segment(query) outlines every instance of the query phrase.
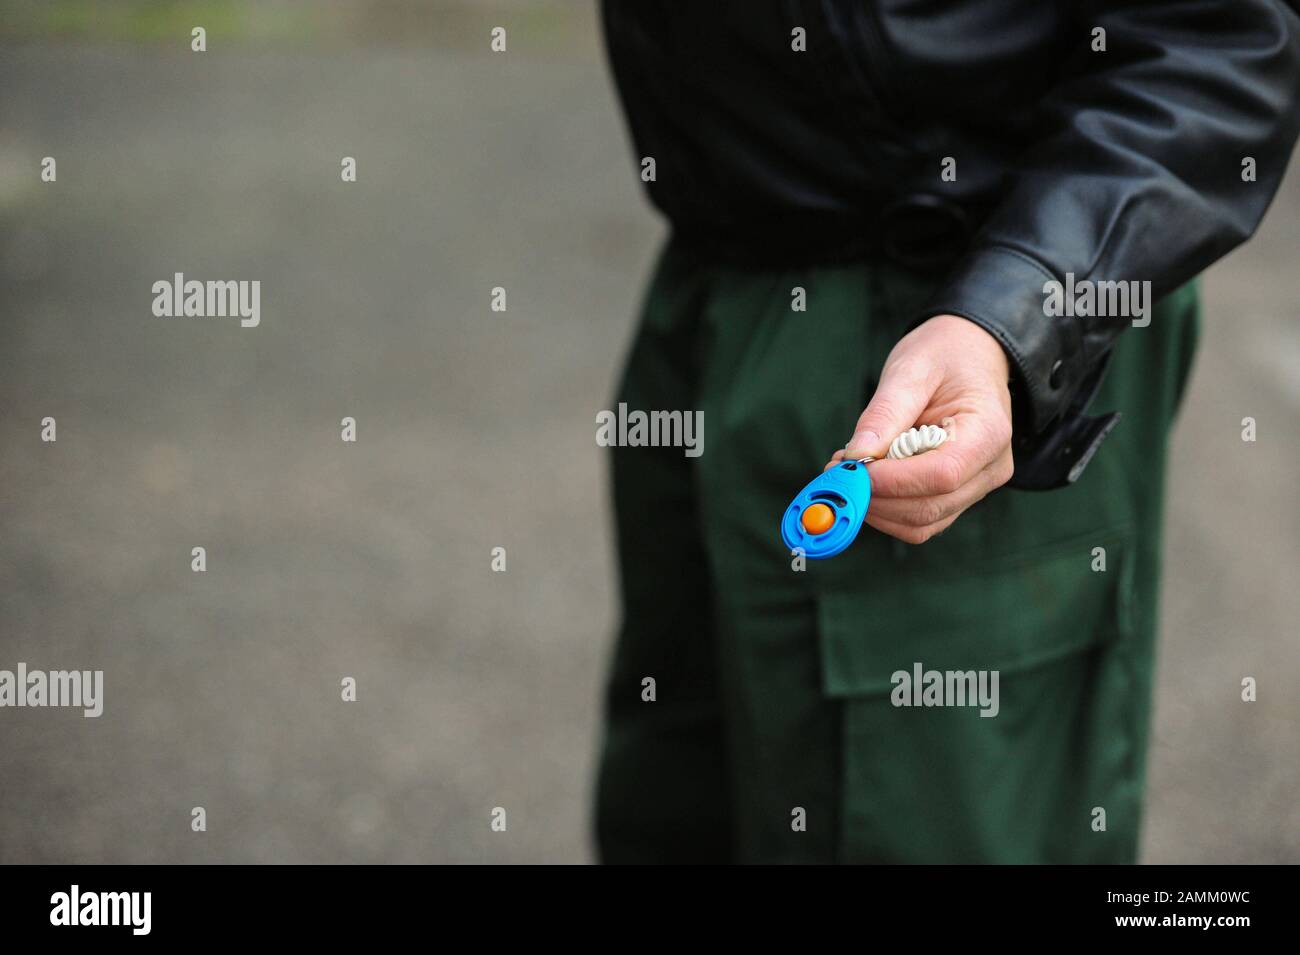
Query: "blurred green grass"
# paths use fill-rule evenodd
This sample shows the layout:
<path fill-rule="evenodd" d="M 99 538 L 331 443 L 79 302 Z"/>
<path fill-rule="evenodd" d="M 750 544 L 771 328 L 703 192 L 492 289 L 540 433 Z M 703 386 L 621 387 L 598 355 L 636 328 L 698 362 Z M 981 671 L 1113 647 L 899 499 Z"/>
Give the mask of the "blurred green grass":
<path fill-rule="evenodd" d="M 198 25 L 206 29 L 209 51 L 223 42 L 313 47 L 364 46 L 425 46 L 461 49 L 486 49 L 493 26 L 507 26 L 511 49 L 545 54 L 569 53 L 590 45 L 587 35 L 593 26 L 593 0 L 296 0 L 3 0 L 0 4 L 0 41 L 165 44 L 189 50 L 191 30 Z"/>

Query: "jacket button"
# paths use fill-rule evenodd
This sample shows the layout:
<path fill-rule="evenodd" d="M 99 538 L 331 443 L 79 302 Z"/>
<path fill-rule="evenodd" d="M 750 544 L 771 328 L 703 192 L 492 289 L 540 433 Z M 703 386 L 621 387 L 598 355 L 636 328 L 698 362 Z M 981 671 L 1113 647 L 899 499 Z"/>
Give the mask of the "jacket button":
<path fill-rule="evenodd" d="M 1061 384 L 1063 363 L 1063 360 L 1057 360 L 1052 367 L 1049 377 L 1049 385 L 1053 388 L 1059 388 Z"/>

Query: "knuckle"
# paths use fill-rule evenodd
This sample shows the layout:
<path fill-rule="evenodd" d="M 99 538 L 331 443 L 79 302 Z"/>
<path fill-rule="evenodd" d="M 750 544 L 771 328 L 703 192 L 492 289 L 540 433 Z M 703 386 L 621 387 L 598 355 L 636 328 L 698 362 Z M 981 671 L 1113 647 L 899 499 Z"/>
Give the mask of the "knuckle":
<path fill-rule="evenodd" d="M 932 537 L 929 527 L 910 527 L 901 531 L 898 536 L 902 540 L 906 543 L 913 545 L 921 545 Z"/>
<path fill-rule="evenodd" d="M 955 455 L 948 455 L 940 458 L 935 464 L 935 488 L 939 493 L 944 494 L 955 492 L 964 484 L 964 468 L 961 459 Z"/>
<path fill-rule="evenodd" d="M 917 505 L 915 516 L 917 525 L 923 527 L 938 523 L 945 515 L 943 503 L 936 499 L 926 499 Z"/>
<path fill-rule="evenodd" d="M 998 449 L 1002 449 L 1010 445 L 1013 435 L 1011 422 L 1007 418 L 999 417 L 989 425 L 990 439 Z"/>
<path fill-rule="evenodd" d="M 887 422 L 892 421 L 898 413 L 902 402 L 895 392 L 883 395 L 877 394 L 860 417 L 858 423 L 857 430 L 864 430 L 870 428 L 877 431 L 886 426 Z M 875 425 L 879 422 L 880 426 Z"/>

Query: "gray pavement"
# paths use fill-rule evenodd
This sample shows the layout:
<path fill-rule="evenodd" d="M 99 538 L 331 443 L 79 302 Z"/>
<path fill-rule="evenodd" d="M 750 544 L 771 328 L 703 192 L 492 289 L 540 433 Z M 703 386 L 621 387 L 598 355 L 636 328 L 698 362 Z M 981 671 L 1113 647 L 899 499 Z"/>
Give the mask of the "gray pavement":
<path fill-rule="evenodd" d="M 107 702 L 100 720 L 58 710 L 0 710 L 0 862 L 582 862 L 590 859 L 588 818 L 600 685 L 614 619 L 613 559 L 603 457 L 593 441 L 593 413 L 606 404 L 662 227 L 643 202 L 591 20 L 569 46 L 545 55 L 458 50 L 234 48 L 198 56 L 154 47 L 26 44 L 0 46 L 0 599 L 0 666 L 105 669 Z M 1300 861 L 1300 668 L 1296 475 L 1300 396 L 1300 175 L 1293 173 L 1257 240 L 1209 273 L 1205 343 L 1174 446 L 1162 643 L 1144 858 L 1149 862 Z M 179 271 L 198 279 L 260 279 L 262 325 L 243 330 L 236 319 L 155 319 L 150 285 Z M 1239 702 L 1240 678 L 1258 677 L 1260 702 Z M 340 182 L 339 159 L 358 157 L 359 182 Z M 44 155 L 58 158 L 58 183 L 37 180 Z M 358 419 L 357 443 L 339 440 L 341 417 Z M 58 442 L 38 440 L 44 416 L 58 419 Z M 489 310 L 491 287 L 508 289 L 508 311 Z M 194 545 L 207 547 L 207 573 L 189 570 Z M 207 809 L 208 832 L 190 831 L 191 807 Z M 1258 419 L 1259 441 L 1242 443 L 1240 420 Z M 506 547 L 508 572 L 490 572 L 490 551 Z M 357 679 L 358 702 L 340 701 L 342 677 Z M 508 810 L 506 833 L 488 827 L 495 806 Z"/>

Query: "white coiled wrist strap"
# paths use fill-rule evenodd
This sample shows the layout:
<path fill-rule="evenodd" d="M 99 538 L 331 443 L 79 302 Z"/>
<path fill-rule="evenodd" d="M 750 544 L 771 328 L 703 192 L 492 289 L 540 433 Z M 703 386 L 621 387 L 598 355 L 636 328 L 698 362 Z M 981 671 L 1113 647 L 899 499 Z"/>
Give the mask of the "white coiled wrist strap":
<path fill-rule="evenodd" d="M 951 436 L 942 426 L 924 425 L 918 428 L 913 428 L 899 435 L 892 441 L 886 457 L 892 460 L 900 460 L 938 448 L 942 444 Z M 876 459 L 869 457 L 862 459 L 860 463 L 867 463 Z"/>
<path fill-rule="evenodd" d="M 949 436 L 943 427 L 931 425 L 924 425 L 919 428 L 913 428 L 897 436 L 892 442 L 887 455 L 888 459 L 901 459 L 938 448 Z"/>

